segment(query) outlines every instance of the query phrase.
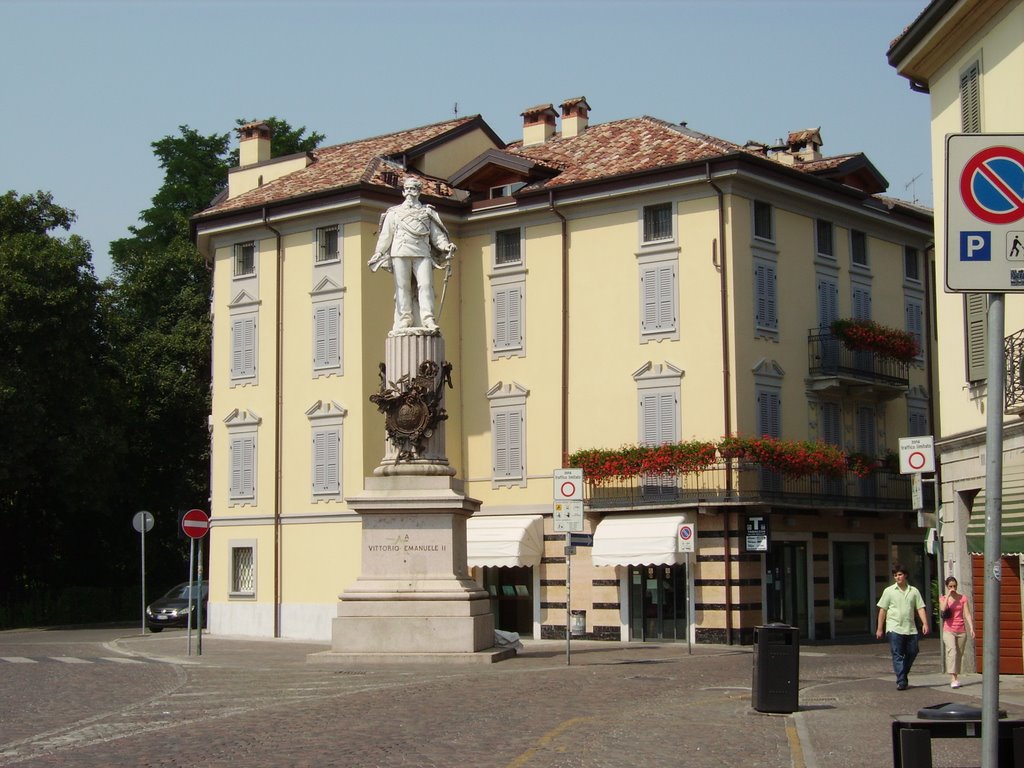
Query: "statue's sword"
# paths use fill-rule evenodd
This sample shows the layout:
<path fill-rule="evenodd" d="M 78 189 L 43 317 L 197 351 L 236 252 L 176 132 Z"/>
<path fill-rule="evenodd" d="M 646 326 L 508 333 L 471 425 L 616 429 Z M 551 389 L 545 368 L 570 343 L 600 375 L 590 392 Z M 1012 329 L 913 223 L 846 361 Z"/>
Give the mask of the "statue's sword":
<path fill-rule="evenodd" d="M 437 317 L 440 318 L 443 309 L 448 283 L 453 270 L 452 265 L 452 255 L 450 251 L 447 255 L 445 275 L 443 283 L 442 291 L 437 313 Z"/>

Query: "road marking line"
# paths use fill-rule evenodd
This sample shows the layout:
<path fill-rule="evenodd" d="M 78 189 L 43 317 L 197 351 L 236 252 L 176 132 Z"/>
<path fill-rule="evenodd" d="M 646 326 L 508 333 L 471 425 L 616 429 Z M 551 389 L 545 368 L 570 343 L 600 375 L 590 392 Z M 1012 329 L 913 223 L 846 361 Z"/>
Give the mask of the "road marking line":
<path fill-rule="evenodd" d="M 122 664 L 145 664 L 145 662 L 137 659 L 121 657 L 100 657 L 102 661 L 107 661 Z"/>
<path fill-rule="evenodd" d="M 10 663 L 33 664 L 38 663 L 37 661 L 26 657 L 0 657 L 0 660 Z"/>
<path fill-rule="evenodd" d="M 555 728 L 544 735 L 538 741 L 537 746 L 528 750 L 511 763 L 509 763 L 507 768 L 520 768 L 528 763 L 526 762 L 541 748 L 547 745 L 566 730 L 575 725 L 591 720 L 596 719 L 593 717 L 579 717 L 564 721 Z"/>
<path fill-rule="evenodd" d="M 93 663 L 93 662 L 75 657 L 68 657 L 48 657 L 54 660 L 62 663 L 69 664 L 89 664 Z"/>

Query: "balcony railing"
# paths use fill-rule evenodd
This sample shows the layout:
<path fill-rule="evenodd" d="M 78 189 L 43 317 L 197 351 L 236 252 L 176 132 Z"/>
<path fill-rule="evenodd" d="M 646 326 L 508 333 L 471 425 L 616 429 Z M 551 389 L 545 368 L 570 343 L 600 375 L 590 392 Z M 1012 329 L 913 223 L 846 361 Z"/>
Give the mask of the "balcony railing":
<path fill-rule="evenodd" d="M 1004 409 L 1005 413 L 1019 413 L 1024 411 L 1024 328 L 1004 339 L 1005 367 Z"/>
<path fill-rule="evenodd" d="M 813 329 L 809 331 L 808 342 L 809 374 L 813 377 L 836 377 L 896 387 L 907 387 L 909 383 L 909 364 L 868 351 L 854 351 L 846 348 L 840 340 L 827 331 Z"/>
<path fill-rule="evenodd" d="M 879 468 L 866 477 L 860 477 L 851 471 L 838 479 L 821 475 L 793 478 L 765 470 L 759 465 L 742 460 L 731 459 L 712 466 L 705 471 L 678 475 L 642 477 L 596 484 L 589 482 L 585 483 L 585 503 L 592 508 L 625 508 L 641 506 L 710 503 L 769 503 L 797 507 L 906 511 L 910 509 L 910 477 L 889 469 Z M 732 488 L 727 488 L 726 476 L 730 461 L 732 466 Z"/>

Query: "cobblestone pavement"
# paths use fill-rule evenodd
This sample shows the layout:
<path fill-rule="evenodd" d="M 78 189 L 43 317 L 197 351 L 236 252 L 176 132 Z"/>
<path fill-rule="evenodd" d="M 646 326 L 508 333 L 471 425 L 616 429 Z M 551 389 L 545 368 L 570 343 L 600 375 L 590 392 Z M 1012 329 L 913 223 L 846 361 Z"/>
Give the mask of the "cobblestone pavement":
<path fill-rule="evenodd" d="M 307 655 L 326 649 L 318 644 L 204 636 L 203 656 L 187 656 L 184 633 L 167 631 L 158 636 L 125 636 L 103 645 L 89 664 L 58 662 L 39 652 L 37 664 L 5 661 L 33 648 L 0 645 L 0 765 L 37 766 L 274 766 L 474 766 L 558 768 L 639 765 L 822 768 L 891 765 L 890 723 L 894 714 L 911 714 L 924 706 L 962 699 L 980 705 L 980 675 L 966 675 L 964 688 L 951 692 L 940 669 L 937 640 L 925 641 L 907 692 L 897 692 L 885 644 L 807 646 L 800 655 L 800 710 L 792 714 L 764 714 L 751 708 L 752 651 L 742 647 L 667 645 L 573 642 L 571 666 L 566 664 L 564 641 L 529 641 L 516 658 L 490 665 L 333 666 L 307 663 Z M 980 766 L 979 739 L 935 741 L 935 766 Z M 1000 704 L 1016 717 L 1024 714 L 1024 685 L 1005 677 Z M 119 657 L 140 663 L 104 661 Z"/>

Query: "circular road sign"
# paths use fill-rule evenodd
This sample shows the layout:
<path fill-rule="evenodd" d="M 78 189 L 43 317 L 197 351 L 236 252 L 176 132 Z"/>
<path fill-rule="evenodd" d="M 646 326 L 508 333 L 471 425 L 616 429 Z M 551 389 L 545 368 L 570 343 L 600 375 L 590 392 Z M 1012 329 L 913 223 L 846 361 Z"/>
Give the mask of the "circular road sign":
<path fill-rule="evenodd" d="M 184 533 L 191 538 L 196 539 L 201 539 L 208 533 L 209 527 L 209 517 L 204 511 L 197 509 L 192 509 L 183 516 L 181 525 Z"/>
<path fill-rule="evenodd" d="M 692 539 L 693 533 L 693 529 L 692 525 L 685 524 L 680 526 L 679 531 L 679 537 L 684 541 L 688 541 Z"/>
<path fill-rule="evenodd" d="M 571 499 L 575 498 L 577 490 L 576 482 L 572 480 L 567 480 L 560 483 L 559 490 L 562 498 Z"/>
<path fill-rule="evenodd" d="M 991 224 L 1010 224 L 1024 218 L 1024 153 L 1014 147 L 996 146 L 987 148 L 973 155 L 965 165 L 960 178 L 960 194 L 966 208 L 978 219 Z"/>
<path fill-rule="evenodd" d="M 155 520 L 153 514 L 147 511 L 139 511 L 133 517 L 132 523 L 134 530 L 140 533 L 149 532 L 153 528 Z"/>
<path fill-rule="evenodd" d="M 910 467 L 915 471 L 921 471 L 923 467 L 927 464 L 927 457 L 922 451 L 913 451 L 908 455 L 907 462 Z"/>

